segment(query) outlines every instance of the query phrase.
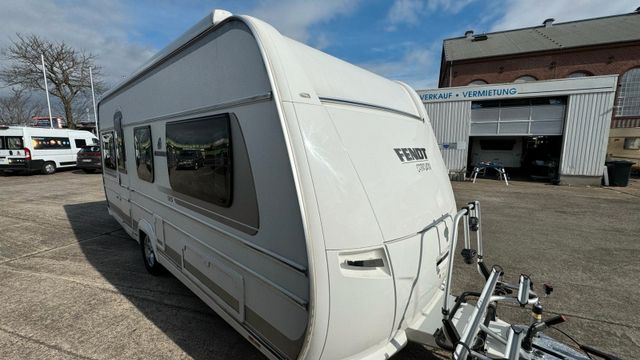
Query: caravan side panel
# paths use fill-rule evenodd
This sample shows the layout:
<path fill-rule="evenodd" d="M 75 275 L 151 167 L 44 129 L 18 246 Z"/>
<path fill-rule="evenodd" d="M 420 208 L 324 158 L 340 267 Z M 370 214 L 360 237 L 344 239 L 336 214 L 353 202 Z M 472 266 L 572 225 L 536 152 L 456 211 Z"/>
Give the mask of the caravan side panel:
<path fill-rule="evenodd" d="M 305 237 L 288 153 L 269 78 L 255 38 L 243 22 L 231 20 L 198 37 L 176 53 L 145 72 L 138 79 L 109 95 L 99 106 L 100 131 L 111 131 L 115 112 L 122 113 L 132 222 L 134 229 L 141 220 L 153 225 L 160 262 L 181 279 L 215 309 L 260 341 L 262 345 L 283 357 L 296 358 L 302 347 L 308 322 L 309 284 Z M 215 172 L 222 159 L 214 157 L 213 144 L 192 157 L 192 166 L 177 167 L 181 152 L 194 150 L 211 128 L 204 127 L 197 131 L 187 125 L 203 119 L 222 119 L 228 123 L 226 139 L 231 143 L 228 158 L 231 174 L 229 204 L 213 203 L 200 196 L 179 191 L 171 179 L 179 174 L 189 179 L 200 179 L 198 174 Z M 137 176 L 135 128 L 150 127 L 153 152 L 153 182 Z"/>

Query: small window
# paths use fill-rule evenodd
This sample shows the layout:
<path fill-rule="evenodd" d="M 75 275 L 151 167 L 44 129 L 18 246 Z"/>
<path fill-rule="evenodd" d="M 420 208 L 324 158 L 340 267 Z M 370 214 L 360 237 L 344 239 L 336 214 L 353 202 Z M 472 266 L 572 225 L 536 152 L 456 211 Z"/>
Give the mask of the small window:
<path fill-rule="evenodd" d="M 624 149 L 627 150 L 640 150 L 640 137 L 626 137 L 624 141 Z"/>
<path fill-rule="evenodd" d="M 229 113 L 198 119 L 166 123 L 166 132 L 167 163 L 171 188 L 177 192 L 224 207 L 230 207 L 232 198 L 232 178 L 230 120 Z"/>
<path fill-rule="evenodd" d="M 33 148 L 39 150 L 49 150 L 70 149 L 71 147 L 69 138 L 57 137 L 32 137 Z"/>
<path fill-rule="evenodd" d="M 588 73 L 583 71 L 577 71 L 572 73 L 567 76 L 568 78 L 572 78 L 587 77 L 592 75 Z"/>
<path fill-rule="evenodd" d="M 74 139 L 75 147 L 77 148 L 81 148 L 86 145 L 86 141 L 83 139 Z"/>
<path fill-rule="evenodd" d="M 135 158 L 138 177 L 142 180 L 150 182 L 154 182 L 154 169 L 151 130 L 150 126 L 146 126 L 144 127 L 139 127 L 134 129 Z"/>
<path fill-rule="evenodd" d="M 640 115 L 640 68 L 634 68 L 624 73 L 621 79 L 619 93 L 617 101 L 617 107 L 616 116 L 636 116 Z"/>
<path fill-rule="evenodd" d="M 468 86 L 477 86 L 486 85 L 487 83 L 486 81 L 479 79 L 475 80 L 474 80 L 469 83 Z"/>
<path fill-rule="evenodd" d="M 4 149 L 13 150 L 19 150 L 23 149 L 23 141 L 22 137 L 16 136 L 8 136 L 4 138 L 4 142 L 0 142 L 0 148 Z"/>
<path fill-rule="evenodd" d="M 529 75 L 524 75 L 514 80 L 514 83 L 521 83 L 537 81 L 537 78 L 534 77 Z"/>
<path fill-rule="evenodd" d="M 102 132 L 102 154 L 104 166 L 105 168 L 115 170 L 117 169 L 115 153 L 115 145 L 113 131 L 107 132 Z"/>
<path fill-rule="evenodd" d="M 114 115 L 114 124 L 116 135 L 116 149 L 117 167 L 119 171 L 126 174 L 126 156 L 124 138 L 124 133 L 122 125 L 122 115 L 120 111 L 117 111 Z"/>

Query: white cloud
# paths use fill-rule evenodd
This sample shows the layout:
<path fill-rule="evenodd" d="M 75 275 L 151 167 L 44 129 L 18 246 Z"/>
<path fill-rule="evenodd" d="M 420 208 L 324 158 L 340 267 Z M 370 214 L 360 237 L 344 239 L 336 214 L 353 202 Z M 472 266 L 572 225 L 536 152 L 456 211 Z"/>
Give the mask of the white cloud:
<path fill-rule="evenodd" d="M 103 74 L 108 85 L 113 85 L 142 65 L 157 50 L 145 45 L 132 42 L 128 39 L 127 31 L 132 28 L 132 22 L 127 16 L 123 3 L 112 1 L 105 2 L 97 1 L 88 1 L 73 5 L 66 2 L 52 1 L 22 0 L 14 2 L 10 5 L 3 5 L 0 14 L 0 48 L 4 48 L 10 44 L 16 33 L 28 34 L 33 33 L 52 41 L 63 41 L 71 46 L 94 54 L 97 58 L 97 64 L 103 68 Z M 0 66 L 4 65 L 5 60 L 1 59 Z"/>
<path fill-rule="evenodd" d="M 425 1 L 421 0 L 396 0 L 391 7 L 387 15 L 387 24 L 386 31 L 395 31 L 399 25 L 415 25 L 419 24 L 421 19 L 433 13 L 438 12 L 452 14 L 456 14 L 469 4 L 475 0 L 429 0 Z"/>
<path fill-rule="evenodd" d="M 274 1 L 262 0 L 258 4 L 248 12 L 272 25 L 282 33 L 287 36 L 299 41 L 321 47 L 327 47 L 329 44 L 329 38 L 324 34 L 311 34 L 310 29 L 313 25 L 327 23 L 339 16 L 350 14 L 358 6 L 358 1 L 352 0 L 299 1 L 292 0 Z"/>
<path fill-rule="evenodd" d="M 439 51 L 439 42 L 430 47 L 421 47 L 411 43 L 406 43 L 403 54 L 400 58 L 392 60 L 367 62 L 358 64 L 360 66 L 375 73 L 390 79 L 402 81 L 413 87 L 422 89 L 426 88 L 437 87 L 437 80 L 440 55 Z"/>
<path fill-rule="evenodd" d="M 600 0 L 563 1 L 553 0 L 513 0 L 502 4 L 503 13 L 501 17 L 494 22 L 490 31 L 508 30 L 525 27 L 541 25 L 544 20 L 548 18 L 555 18 L 556 22 L 562 22 L 618 14 L 633 12 L 638 3 L 627 0 L 609 0 L 604 3 Z"/>

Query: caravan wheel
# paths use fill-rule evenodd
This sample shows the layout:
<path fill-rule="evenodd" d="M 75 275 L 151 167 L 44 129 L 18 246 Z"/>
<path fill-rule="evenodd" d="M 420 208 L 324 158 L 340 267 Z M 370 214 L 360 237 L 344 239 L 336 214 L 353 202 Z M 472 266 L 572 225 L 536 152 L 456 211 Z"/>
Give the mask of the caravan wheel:
<path fill-rule="evenodd" d="M 145 233 L 144 236 L 141 240 L 141 247 L 144 264 L 146 269 L 150 274 L 155 275 L 160 275 L 162 267 L 157 261 L 153 247 L 150 239 Z"/>

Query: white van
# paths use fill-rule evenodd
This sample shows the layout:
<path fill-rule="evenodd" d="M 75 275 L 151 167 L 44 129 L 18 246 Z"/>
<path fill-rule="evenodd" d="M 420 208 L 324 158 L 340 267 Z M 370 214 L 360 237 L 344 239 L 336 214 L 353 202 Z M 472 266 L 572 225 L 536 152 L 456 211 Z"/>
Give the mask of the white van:
<path fill-rule="evenodd" d="M 58 168 L 75 167 L 77 153 L 82 146 L 96 144 L 98 140 L 95 135 L 88 131 L 64 129 L 53 129 L 30 127 L 1 126 L 0 131 L 0 171 L 42 172 L 44 174 L 53 174 Z"/>

